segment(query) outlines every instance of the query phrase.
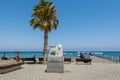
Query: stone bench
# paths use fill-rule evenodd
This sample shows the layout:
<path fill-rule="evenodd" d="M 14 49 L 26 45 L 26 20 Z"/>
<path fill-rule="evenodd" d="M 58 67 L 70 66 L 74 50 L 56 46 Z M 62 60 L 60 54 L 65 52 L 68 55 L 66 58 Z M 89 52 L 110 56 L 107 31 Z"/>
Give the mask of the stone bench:
<path fill-rule="evenodd" d="M 23 62 L 28 61 L 33 61 L 35 64 L 36 60 L 35 58 L 21 58 L 21 59 Z"/>
<path fill-rule="evenodd" d="M 42 58 L 37 58 L 39 59 L 39 63 L 40 61 L 41 63 L 45 60 Z"/>
<path fill-rule="evenodd" d="M 64 63 L 71 63 L 71 58 L 64 58 Z"/>
<path fill-rule="evenodd" d="M 76 58 L 76 64 L 78 64 L 80 62 L 91 64 L 92 59 L 82 58 Z"/>
<path fill-rule="evenodd" d="M 20 69 L 22 64 L 24 63 L 22 62 L 1 62 L 0 65 L 0 74 L 1 74 L 15 70 Z"/>
<path fill-rule="evenodd" d="M 10 60 L 6 57 L 2 57 L 1 60 Z"/>

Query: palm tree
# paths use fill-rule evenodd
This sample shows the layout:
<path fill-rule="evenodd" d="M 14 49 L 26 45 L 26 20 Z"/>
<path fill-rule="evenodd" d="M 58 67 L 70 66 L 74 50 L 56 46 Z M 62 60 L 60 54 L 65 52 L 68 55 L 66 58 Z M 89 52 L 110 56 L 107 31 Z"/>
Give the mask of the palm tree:
<path fill-rule="evenodd" d="M 56 13 L 57 11 L 53 2 L 45 0 L 40 0 L 38 4 L 34 6 L 32 15 L 33 19 L 30 20 L 30 24 L 32 25 L 34 29 L 38 28 L 43 31 L 44 31 L 44 45 L 43 50 L 44 62 L 42 63 L 46 64 L 46 57 L 48 42 L 48 34 L 52 29 L 56 29 L 58 25 L 59 22 L 56 16 Z"/>

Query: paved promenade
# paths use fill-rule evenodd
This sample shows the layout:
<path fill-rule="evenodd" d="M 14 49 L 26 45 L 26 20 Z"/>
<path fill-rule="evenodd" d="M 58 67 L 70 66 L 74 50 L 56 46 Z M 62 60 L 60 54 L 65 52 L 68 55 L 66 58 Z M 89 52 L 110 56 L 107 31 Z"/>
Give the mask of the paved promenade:
<path fill-rule="evenodd" d="M 24 68 L 14 71 L 4 74 L 0 74 L 0 80 L 120 80 L 120 64 L 117 64 L 109 61 L 94 57 L 92 57 L 93 62 L 92 63 L 91 65 L 77 65 L 74 63 L 70 64 L 66 64 L 64 65 L 65 69 L 65 72 L 63 73 L 47 73 L 45 72 L 46 68 L 46 65 L 38 64 L 25 64 L 21 66 Z"/>

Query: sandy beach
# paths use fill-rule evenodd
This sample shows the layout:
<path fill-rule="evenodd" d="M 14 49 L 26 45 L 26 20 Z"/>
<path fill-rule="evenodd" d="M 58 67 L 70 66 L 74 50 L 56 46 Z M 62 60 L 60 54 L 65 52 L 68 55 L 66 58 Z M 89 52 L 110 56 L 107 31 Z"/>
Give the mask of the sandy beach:
<path fill-rule="evenodd" d="M 40 64 L 26 64 L 22 65 L 22 69 L 21 69 L 7 73 L 3 74 L 0 74 L 0 80 L 120 80 L 120 64 L 113 63 L 113 62 L 102 59 L 96 57 L 92 57 L 92 64 L 90 65 L 76 65 L 75 63 L 67 64 L 64 65 L 64 71 L 66 72 L 62 73 L 47 73 L 45 72 L 46 68 L 46 65 Z"/>

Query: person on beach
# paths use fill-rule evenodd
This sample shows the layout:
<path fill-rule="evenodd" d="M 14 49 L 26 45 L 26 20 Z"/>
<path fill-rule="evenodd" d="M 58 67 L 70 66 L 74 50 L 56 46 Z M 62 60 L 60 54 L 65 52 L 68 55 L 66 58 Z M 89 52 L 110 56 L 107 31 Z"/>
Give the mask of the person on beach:
<path fill-rule="evenodd" d="M 85 54 L 83 53 L 81 53 L 80 56 L 80 58 L 85 58 Z"/>
<path fill-rule="evenodd" d="M 16 56 L 16 62 L 19 62 L 20 61 L 20 57 L 18 56 Z"/>
<path fill-rule="evenodd" d="M 36 55 L 35 55 L 31 58 L 33 58 L 35 64 L 36 62 Z"/>
<path fill-rule="evenodd" d="M 19 56 L 20 52 L 18 51 L 16 51 L 16 62 L 19 62 L 20 61 L 20 57 Z"/>

